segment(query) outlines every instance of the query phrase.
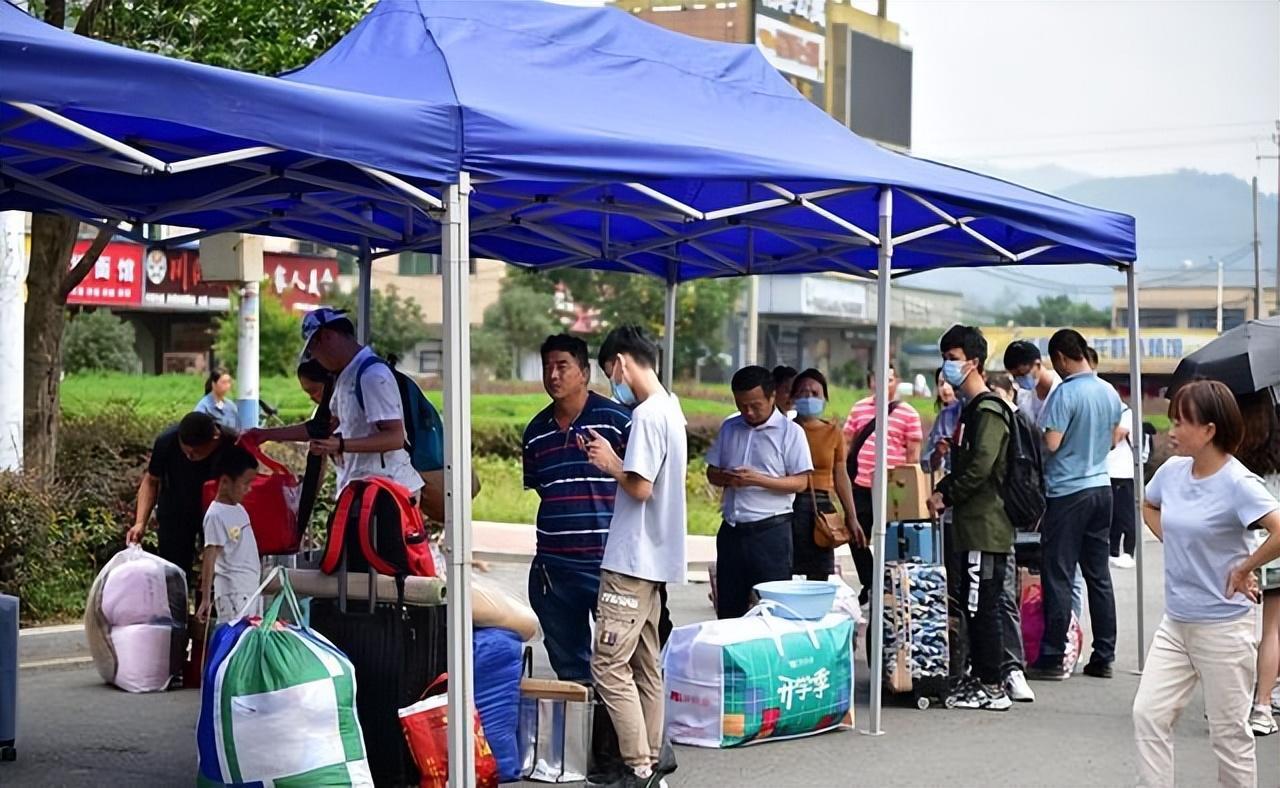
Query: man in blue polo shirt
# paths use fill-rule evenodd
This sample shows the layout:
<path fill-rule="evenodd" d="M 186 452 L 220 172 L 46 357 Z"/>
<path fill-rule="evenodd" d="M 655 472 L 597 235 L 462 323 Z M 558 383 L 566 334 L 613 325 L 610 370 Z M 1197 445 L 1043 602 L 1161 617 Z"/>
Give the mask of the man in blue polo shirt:
<path fill-rule="evenodd" d="M 581 339 L 564 334 L 548 337 L 541 347 L 544 387 L 553 402 L 530 421 L 523 438 L 524 488 L 535 490 L 541 498 L 537 518 L 537 550 L 529 576 L 529 599 L 542 627 L 549 660 L 559 679 L 590 684 L 592 675 L 590 665 L 592 644 L 591 617 L 597 604 L 601 564 L 612 518 L 617 484 L 614 478 L 597 470 L 588 460 L 584 445 L 593 430 L 608 442 L 619 456 L 624 453 L 632 419 L 627 409 L 589 390 L 588 346 Z"/>
<path fill-rule="evenodd" d="M 1047 508 L 1042 524 L 1042 576 L 1045 622 L 1039 658 L 1027 673 L 1030 678 L 1061 681 L 1071 675 L 1063 660 L 1072 606 L 1072 583 L 1078 564 L 1087 586 L 1093 635 L 1093 651 L 1084 673 L 1095 678 L 1111 678 L 1116 645 L 1117 622 L 1109 566 L 1110 530 L 1112 498 L 1106 460 L 1114 444 L 1114 431 L 1120 420 L 1120 401 L 1114 389 L 1096 375 L 1088 360 L 1089 349 L 1082 335 L 1068 328 L 1055 332 L 1047 347 L 1054 367 L 1064 380 L 1048 399 L 1040 418 L 1046 452 L 1044 462 Z"/>

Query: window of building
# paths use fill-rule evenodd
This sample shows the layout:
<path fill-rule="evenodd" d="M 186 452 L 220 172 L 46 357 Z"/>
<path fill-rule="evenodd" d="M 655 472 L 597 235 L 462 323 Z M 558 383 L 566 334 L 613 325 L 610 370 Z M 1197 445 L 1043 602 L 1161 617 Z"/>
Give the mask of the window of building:
<path fill-rule="evenodd" d="M 419 351 L 419 365 L 418 373 L 426 375 L 439 375 L 442 371 L 442 352 L 438 349 L 424 349 Z"/>
<path fill-rule="evenodd" d="M 435 255 L 417 252 L 401 252 L 398 257 L 399 262 L 398 273 L 403 276 L 431 275 L 440 274 L 439 256 Z"/>
<path fill-rule="evenodd" d="M 1188 310 L 1188 328 L 1217 329 L 1217 309 L 1198 309 Z M 1245 309 L 1223 309 L 1223 330 L 1228 330 L 1244 322 L 1246 314 Z"/>
<path fill-rule="evenodd" d="M 1139 316 L 1140 328 L 1172 328 L 1177 327 L 1177 310 L 1171 309 L 1139 309 Z"/>

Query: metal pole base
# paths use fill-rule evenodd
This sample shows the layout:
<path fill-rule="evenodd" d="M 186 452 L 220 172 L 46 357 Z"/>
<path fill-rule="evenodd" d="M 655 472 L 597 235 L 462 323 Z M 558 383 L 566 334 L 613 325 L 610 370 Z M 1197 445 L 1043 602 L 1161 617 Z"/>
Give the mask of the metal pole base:
<path fill-rule="evenodd" d="M 857 732 L 860 734 L 866 736 L 876 737 L 885 735 L 885 732 L 883 730 L 877 731 L 873 731 L 864 729 Z"/>

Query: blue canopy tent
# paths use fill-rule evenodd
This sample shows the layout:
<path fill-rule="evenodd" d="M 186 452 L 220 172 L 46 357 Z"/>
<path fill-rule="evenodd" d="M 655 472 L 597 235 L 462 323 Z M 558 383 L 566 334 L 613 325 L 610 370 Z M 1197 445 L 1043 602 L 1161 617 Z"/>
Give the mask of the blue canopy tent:
<path fill-rule="evenodd" d="M 338 45 L 310 65 L 279 79 L 254 77 L 123 50 L 47 28 L 0 4 L 0 72 L 13 76 L 0 85 L 0 209 L 58 210 L 91 220 L 110 218 L 197 228 L 176 242 L 219 232 L 246 232 L 308 239 L 360 250 L 362 306 L 367 308 L 370 257 L 405 250 L 442 251 L 445 296 L 447 549 L 453 588 L 450 609 L 451 712 L 463 719 L 470 686 L 470 485 L 469 350 L 466 263 L 472 252 L 532 268 L 591 267 L 661 276 L 668 284 L 666 358 L 671 359 L 676 285 L 698 277 L 840 271 L 878 281 L 878 364 L 888 364 L 888 301 L 892 277 L 945 266 L 1093 263 L 1127 270 L 1131 315 L 1136 316 L 1134 221 L 969 172 L 889 152 L 857 137 L 798 95 L 753 47 L 705 42 L 659 29 L 620 11 L 503 0 L 484 3 L 384 0 Z M 451 738 L 457 785 L 473 780 L 467 726 L 454 726 Z M 877 512 L 884 512 L 884 440 L 877 441 Z M 1140 392 L 1136 323 L 1130 326 L 1132 387 Z M 872 681 L 871 731 L 880 730 L 880 685 Z M 879 425 L 886 423 L 885 376 L 878 376 Z M 877 550 L 875 599 L 881 598 L 883 550 Z M 882 547 L 885 523 L 878 514 L 873 537 Z M 879 631 L 873 627 L 874 661 L 879 658 Z M 1142 422 L 1137 397 L 1134 430 Z"/>

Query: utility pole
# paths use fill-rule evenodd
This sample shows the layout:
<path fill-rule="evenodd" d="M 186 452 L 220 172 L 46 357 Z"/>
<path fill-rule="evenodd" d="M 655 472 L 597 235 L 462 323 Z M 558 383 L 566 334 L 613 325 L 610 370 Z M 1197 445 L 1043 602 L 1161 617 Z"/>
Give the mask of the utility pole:
<path fill-rule="evenodd" d="M 1218 334 L 1223 333 L 1223 264 L 1221 260 L 1216 261 L 1217 273 L 1217 298 L 1216 329 Z M 1209 261 L 1213 262 L 1212 255 Z"/>
<path fill-rule="evenodd" d="M 1265 317 L 1264 306 L 1264 293 L 1261 276 L 1261 258 L 1258 220 L 1259 202 L 1258 179 L 1255 175 L 1252 180 L 1253 251 L 1254 259 L 1255 289 L 1254 319 L 1260 319 Z"/>
<path fill-rule="evenodd" d="M 1275 284 L 1276 314 L 1280 314 L 1280 152 L 1275 155 L 1260 155 L 1256 157 L 1259 164 L 1265 159 L 1275 159 L 1277 163 L 1277 231 L 1275 252 L 1276 256 L 1276 279 Z M 1272 139 L 1280 149 L 1280 118 L 1276 122 L 1276 131 Z M 1256 316 L 1259 318 L 1267 316 L 1261 312 Z M 1257 210 L 1255 206 L 1255 215 Z"/>

